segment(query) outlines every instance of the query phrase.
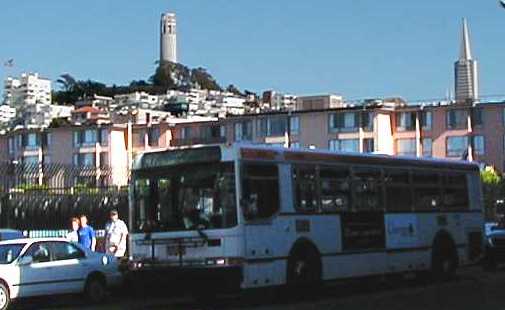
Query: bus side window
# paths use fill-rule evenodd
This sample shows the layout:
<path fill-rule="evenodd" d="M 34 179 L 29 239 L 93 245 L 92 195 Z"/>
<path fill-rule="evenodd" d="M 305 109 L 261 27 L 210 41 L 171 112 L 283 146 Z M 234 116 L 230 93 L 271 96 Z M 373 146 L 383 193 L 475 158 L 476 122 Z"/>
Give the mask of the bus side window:
<path fill-rule="evenodd" d="M 415 210 L 435 210 L 440 209 L 441 203 L 440 174 L 433 172 L 428 172 L 413 170 L 412 176 L 413 182 L 414 192 Z"/>
<path fill-rule="evenodd" d="M 403 169 L 399 169 L 385 168 L 384 172 L 385 176 L 384 179 L 386 191 L 386 209 L 389 211 L 412 211 L 413 203 L 412 191 L 410 185 L 409 170 Z"/>
<path fill-rule="evenodd" d="M 317 179 L 317 175 L 316 166 L 295 166 L 293 170 L 293 181 L 295 188 L 295 209 L 299 212 L 313 213 L 318 211 L 318 198 Z"/>
<path fill-rule="evenodd" d="M 443 197 L 444 207 L 448 209 L 469 209 L 469 201 L 467 179 L 466 175 L 463 173 L 449 173 L 444 176 L 444 193 Z"/>
<path fill-rule="evenodd" d="M 257 219 L 263 219 L 271 217 L 280 209 L 279 200 L 279 184 L 278 167 L 274 164 L 262 164 L 244 163 L 242 171 L 242 196 L 241 203 L 245 218 L 248 220 Z"/>
<path fill-rule="evenodd" d="M 351 199 L 350 172 L 348 168 L 341 167 L 320 167 L 319 178 L 321 193 L 321 207 L 323 212 L 348 211 L 350 208 Z"/>
<path fill-rule="evenodd" d="M 353 167 L 353 180 L 352 184 L 353 196 L 353 210 L 383 210 L 383 199 L 382 174 L 380 169 L 368 167 Z"/>

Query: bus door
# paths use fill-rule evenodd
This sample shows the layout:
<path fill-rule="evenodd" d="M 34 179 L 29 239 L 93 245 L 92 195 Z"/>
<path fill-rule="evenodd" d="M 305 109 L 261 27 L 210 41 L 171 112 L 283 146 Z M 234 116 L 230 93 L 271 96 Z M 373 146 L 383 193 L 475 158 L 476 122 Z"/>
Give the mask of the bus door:
<path fill-rule="evenodd" d="M 371 167 L 353 167 L 352 172 L 351 192 L 352 202 L 349 209 L 342 212 L 340 217 L 341 223 L 341 238 L 342 252 L 350 255 L 343 255 L 352 261 L 349 272 L 351 272 L 355 275 L 377 273 L 383 273 L 386 267 L 387 260 L 385 251 L 386 247 L 385 224 L 385 213 L 384 208 L 382 172 L 380 169 Z"/>
<path fill-rule="evenodd" d="M 276 258 L 278 258 L 278 246 L 282 238 L 274 224 L 274 216 L 280 208 L 279 177 L 279 170 L 276 164 L 253 163 L 245 162 L 242 167 L 241 172 L 242 179 L 241 184 L 241 207 L 245 221 L 245 255 L 247 262 L 247 267 L 244 271 L 244 281 L 246 286 L 250 287 L 280 284 L 280 274 L 276 270 Z"/>

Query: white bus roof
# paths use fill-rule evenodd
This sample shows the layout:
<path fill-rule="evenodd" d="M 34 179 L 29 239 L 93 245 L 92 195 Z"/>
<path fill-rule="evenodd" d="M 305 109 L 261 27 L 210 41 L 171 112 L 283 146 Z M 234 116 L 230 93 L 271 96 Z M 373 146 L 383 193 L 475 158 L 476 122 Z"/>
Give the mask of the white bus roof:
<path fill-rule="evenodd" d="M 230 161 L 235 159 L 289 161 L 302 161 L 311 162 L 361 164 L 395 166 L 413 166 L 421 168 L 442 168 L 462 170 L 480 170 L 478 164 L 461 160 L 407 157 L 408 156 L 395 156 L 379 154 L 346 153 L 315 149 L 293 149 L 281 147 L 253 144 L 239 143 L 235 143 L 230 145 L 202 145 L 187 147 L 180 147 L 162 151 L 148 152 L 144 153 L 137 157 L 134 166 L 134 170 L 152 168 L 183 163 L 185 159 L 179 154 L 188 153 L 193 153 L 192 162 L 225 161 Z M 171 160 L 161 160 L 171 157 Z"/>

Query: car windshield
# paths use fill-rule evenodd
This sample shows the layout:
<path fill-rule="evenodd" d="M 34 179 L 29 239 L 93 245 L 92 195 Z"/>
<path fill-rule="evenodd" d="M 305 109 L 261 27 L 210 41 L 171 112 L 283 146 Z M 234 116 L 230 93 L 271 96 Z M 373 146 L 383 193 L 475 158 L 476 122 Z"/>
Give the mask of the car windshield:
<path fill-rule="evenodd" d="M 233 163 L 215 163 L 184 165 L 177 165 L 165 170 L 156 172 L 156 176 L 135 179 L 135 230 L 143 232 L 153 232 L 185 230 L 215 229 L 232 227 L 237 224 L 237 215 L 235 199 L 235 184 Z"/>
<path fill-rule="evenodd" d="M 9 264 L 15 260 L 19 255 L 25 245 L 23 244 L 3 244 L 5 245 L 0 245 L 0 264 Z"/>

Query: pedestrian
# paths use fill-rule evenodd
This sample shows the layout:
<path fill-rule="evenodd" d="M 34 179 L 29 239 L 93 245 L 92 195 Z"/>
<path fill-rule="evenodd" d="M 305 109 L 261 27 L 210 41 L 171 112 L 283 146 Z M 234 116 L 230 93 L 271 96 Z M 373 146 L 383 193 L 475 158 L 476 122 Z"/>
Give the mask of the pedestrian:
<path fill-rule="evenodd" d="M 70 242 L 77 243 L 78 243 L 79 240 L 78 231 L 80 227 L 80 221 L 77 217 L 73 217 L 72 219 L 71 217 L 71 231 L 67 233 L 66 239 Z"/>
<path fill-rule="evenodd" d="M 78 231 L 78 243 L 85 248 L 92 250 L 90 251 L 95 251 L 96 243 L 96 237 L 95 232 L 92 227 L 88 225 L 87 215 L 81 215 L 80 218 L 80 227 Z"/>
<path fill-rule="evenodd" d="M 111 210 L 110 213 L 110 221 L 106 224 L 105 229 L 105 241 L 106 253 L 112 255 L 119 258 L 124 256 L 126 252 L 128 230 L 127 226 L 123 220 L 119 219 L 119 215 L 117 210 Z"/>

